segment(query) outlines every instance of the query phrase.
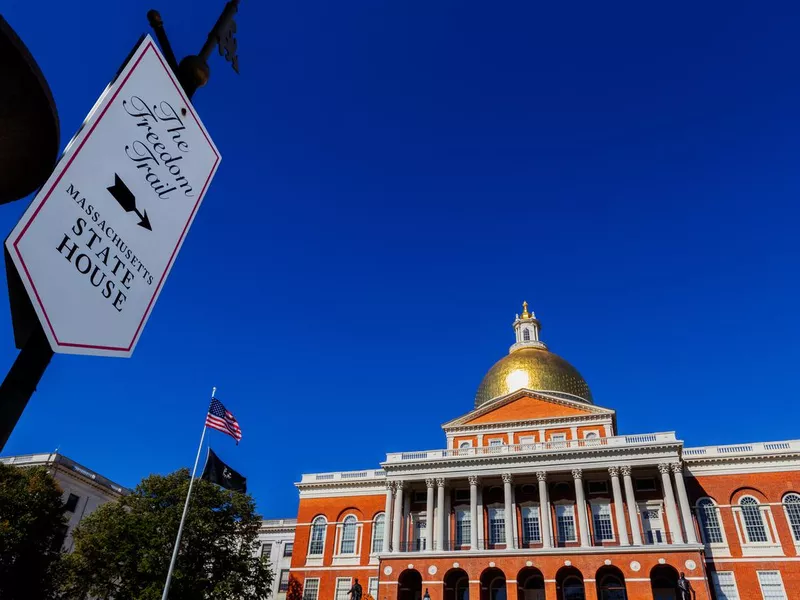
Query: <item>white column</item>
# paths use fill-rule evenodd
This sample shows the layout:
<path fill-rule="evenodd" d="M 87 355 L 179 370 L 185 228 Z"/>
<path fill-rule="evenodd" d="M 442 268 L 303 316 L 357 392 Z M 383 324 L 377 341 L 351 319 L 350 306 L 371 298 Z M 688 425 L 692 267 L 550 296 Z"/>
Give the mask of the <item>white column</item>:
<path fill-rule="evenodd" d="M 551 528 L 550 505 L 546 477 L 546 472 L 539 470 L 536 474 L 539 485 L 540 513 L 540 525 L 543 549 L 552 547 L 552 533 Z"/>
<path fill-rule="evenodd" d="M 478 480 L 477 476 L 468 476 L 470 488 L 470 550 L 477 550 L 478 531 L 477 486 Z"/>
<path fill-rule="evenodd" d="M 627 546 L 630 544 L 624 511 L 622 495 L 619 479 L 619 467 L 613 466 L 608 469 L 611 477 L 612 489 L 615 512 L 615 516 L 617 523 L 617 527 L 620 545 Z"/>
<path fill-rule="evenodd" d="M 382 550 L 383 553 L 387 553 L 390 551 L 392 526 L 392 514 L 394 490 L 394 482 L 390 481 L 386 481 L 386 499 L 384 517 L 384 534 Z"/>
<path fill-rule="evenodd" d="M 395 500 L 392 530 L 392 552 L 400 552 L 401 535 L 403 520 L 403 509 L 404 505 L 403 500 L 403 491 L 405 486 L 403 481 L 395 481 Z"/>
<path fill-rule="evenodd" d="M 478 538 L 477 542 L 479 551 L 486 549 L 485 529 L 484 526 L 485 513 L 482 494 L 483 494 L 483 486 L 479 485 L 477 489 L 477 501 L 478 523 Z"/>
<path fill-rule="evenodd" d="M 670 466 L 666 463 L 660 463 L 658 467 L 661 477 L 668 522 L 668 527 L 672 544 L 683 544 L 684 542 L 673 491 L 670 475 Z"/>
<path fill-rule="evenodd" d="M 504 518 L 505 528 L 506 548 L 517 548 L 514 534 L 513 519 L 513 512 L 514 508 L 512 502 L 512 475 L 509 473 L 503 473 L 502 478 L 504 485 Z"/>
<path fill-rule="evenodd" d="M 690 506 L 683 475 L 683 464 L 679 462 L 671 464 L 671 469 L 674 476 L 680 510 L 683 521 L 684 530 L 687 543 L 698 543 Z"/>
<path fill-rule="evenodd" d="M 574 479 L 576 495 L 576 509 L 578 512 L 578 517 L 580 529 L 580 542 L 581 546 L 590 546 L 589 533 L 589 528 L 587 516 L 586 503 L 585 495 L 582 480 L 582 469 L 572 469 L 572 475 Z"/>
<path fill-rule="evenodd" d="M 638 513 L 631 476 L 631 467 L 626 465 L 620 468 L 623 478 L 625 493 L 625 498 L 627 506 L 631 529 L 633 544 L 639 546 L 643 544 Z"/>
<path fill-rule="evenodd" d="M 425 551 L 433 551 L 433 527 L 434 513 L 434 489 L 435 481 L 432 477 L 425 480 L 427 489 L 426 510 L 425 543 Z"/>
<path fill-rule="evenodd" d="M 446 549 L 444 533 L 445 505 L 445 478 L 436 478 L 437 492 L 437 501 L 436 505 L 437 515 L 436 525 L 434 535 L 434 543 L 436 544 L 430 547 L 440 550 Z"/>

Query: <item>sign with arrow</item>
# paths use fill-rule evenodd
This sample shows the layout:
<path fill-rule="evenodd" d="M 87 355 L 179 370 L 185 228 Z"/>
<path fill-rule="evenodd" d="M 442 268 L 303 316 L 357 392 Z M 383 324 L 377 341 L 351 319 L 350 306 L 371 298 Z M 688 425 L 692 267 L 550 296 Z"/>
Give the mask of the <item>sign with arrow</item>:
<path fill-rule="evenodd" d="M 146 35 L 103 94 L 64 153 L 58 165 L 6 241 L 6 253 L 17 272 L 55 352 L 117 356 L 131 356 L 222 157 L 153 40 Z"/>
<path fill-rule="evenodd" d="M 115 184 L 107 189 L 120 205 L 126 212 L 134 212 L 140 219 L 139 226 L 151 231 L 153 231 L 145 209 L 142 213 L 136 208 L 136 198 L 119 176 L 115 172 Z"/>

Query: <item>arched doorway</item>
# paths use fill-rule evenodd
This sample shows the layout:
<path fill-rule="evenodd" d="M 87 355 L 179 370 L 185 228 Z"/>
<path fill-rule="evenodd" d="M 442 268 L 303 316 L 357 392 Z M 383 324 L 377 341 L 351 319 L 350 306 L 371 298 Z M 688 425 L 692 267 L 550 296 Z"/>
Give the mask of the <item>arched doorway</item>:
<path fill-rule="evenodd" d="M 506 587 L 506 580 L 503 571 L 497 568 L 491 568 L 484 570 L 480 578 L 481 592 L 481 596 L 480 600 L 507 600 Z"/>
<path fill-rule="evenodd" d="M 595 577 L 597 589 L 598 600 L 628 600 L 623 573 L 617 568 L 613 566 L 604 566 L 598 570 Z"/>
<path fill-rule="evenodd" d="M 654 600 L 677 600 L 677 588 L 678 574 L 675 568 L 668 565 L 657 565 L 651 571 L 650 577 L 651 581 L 651 586 Z"/>
<path fill-rule="evenodd" d="M 416 569 L 406 569 L 399 574 L 398 581 L 398 589 L 397 600 L 421 600 L 422 594 L 422 576 Z"/>
<path fill-rule="evenodd" d="M 583 577 L 580 571 L 573 567 L 563 567 L 556 573 L 556 578 L 557 600 L 585 600 L 585 591 Z"/>
<path fill-rule="evenodd" d="M 521 570 L 517 576 L 518 594 L 517 600 L 545 600 L 544 577 L 540 570 L 533 567 L 526 567 Z"/>
<path fill-rule="evenodd" d="M 445 575 L 443 579 L 444 589 L 444 596 L 443 600 L 469 600 L 469 579 L 467 573 L 461 569 L 451 569 Z"/>

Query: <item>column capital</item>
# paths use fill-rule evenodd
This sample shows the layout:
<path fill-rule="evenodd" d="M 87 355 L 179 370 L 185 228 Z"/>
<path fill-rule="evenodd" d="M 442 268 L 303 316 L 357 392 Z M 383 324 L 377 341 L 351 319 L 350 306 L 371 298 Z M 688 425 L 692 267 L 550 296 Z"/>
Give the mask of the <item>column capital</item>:
<path fill-rule="evenodd" d="M 631 466 L 627 465 L 622 465 L 624 466 L 620 466 L 620 471 L 624 478 L 625 477 L 630 477 L 632 471 Z"/>
<path fill-rule="evenodd" d="M 574 479 L 578 480 L 582 479 L 582 469 L 573 469 L 571 472 Z"/>
<path fill-rule="evenodd" d="M 616 466 L 612 466 L 608 468 L 608 471 L 611 477 L 618 477 L 620 468 Z"/>
<path fill-rule="evenodd" d="M 445 485 L 445 478 L 436 478 L 436 483 L 437 487 L 444 487 Z"/>
<path fill-rule="evenodd" d="M 658 465 L 658 469 L 661 474 L 669 474 L 670 470 L 670 465 L 667 463 L 659 463 Z"/>
<path fill-rule="evenodd" d="M 435 485 L 435 479 L 433 478 L 426 478 L 425 481 L 426 487 L 429 488 L 429 489 L 434 487 Z"/>
<path fill-rule="evenodd" d="M 681 474 L 683 470 L 683 463 L 679 462 L 675 462 L 677 463 L 672 463 L 671 462 L 670 467 L 673 473 L 677 474 Z"/>
<path fill-rule="evenodd" d="M 502 475 L 502 479 L 503 483 L 511 483 L 513 482 L 513 478 L 511 473 L 503 473 Z"/>
<path fill-rule="evenodd" d="M 537 470 L 536 475 L 538 481 L 542 482 L 547 480 L 547 472 L 543 471 L 538 471 Z"/>
<path fill-rule="evenodd" d="M 388 479 L 385 483 L 387 492 L 394 494 L 395 492 L 395 482 Z"/>
<path fill-rule="evenodd" d="M 469 475 L 468 478 L 469 485 L 477 485 L 478 481 L 478 477 L 475 475 Z"/>
<path fill-rule="evenodd" d="M 408 487 L 407 484 L 404 480 L 395 480 L 394 483 L 394 487 L 396 491 L 405 489 Z"/>

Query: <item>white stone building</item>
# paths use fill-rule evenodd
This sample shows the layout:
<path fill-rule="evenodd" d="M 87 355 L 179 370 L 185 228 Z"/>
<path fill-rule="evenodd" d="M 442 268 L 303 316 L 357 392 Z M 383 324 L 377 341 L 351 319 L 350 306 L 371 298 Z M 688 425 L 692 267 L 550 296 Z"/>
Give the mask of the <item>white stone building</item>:
<path fill-rule="evenodd" d="M 42 453 L 4 457 L 0 457 L 0 463 L 21 467 L 46 466 L 63 491 L 63 499 L 67 509 L 68 522 L 64 539 L 64 550 L 71 551 L 73 546 L 72 531 L 82 519 L 90 514 L 99 506 L 129 493 L 127 489 L 101 475 L 58 453 Z"/>
<path fill-rule="evenodd" d="M 260 555 L 269 559 L 270 567 L 274 575 L 273 590 L 271 597 L 277 600 L 284 600 L 288 589 L 289 573 L 294 546 L 295 531 L 297 523 L 297 519 L 264 519 L 257 538 L 260 544 Z"/>

